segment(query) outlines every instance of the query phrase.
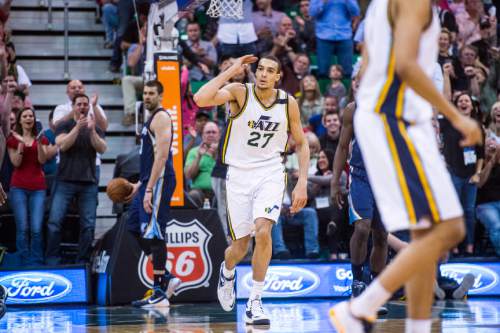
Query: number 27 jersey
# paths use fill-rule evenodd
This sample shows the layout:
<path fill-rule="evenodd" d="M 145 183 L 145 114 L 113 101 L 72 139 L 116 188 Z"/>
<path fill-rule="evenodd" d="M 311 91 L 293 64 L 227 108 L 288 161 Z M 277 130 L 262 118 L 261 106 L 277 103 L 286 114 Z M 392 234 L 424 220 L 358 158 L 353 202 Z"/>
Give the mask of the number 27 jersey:
<path fill-rule="evenodd" d="M 222 163 L 237 168 L 248 169 L 280 165 L 283 160 L 283 154 L 286 150 L 289 131 L 288 102 L 288 94 L 282 90 L 276 90 L 276 99 L 272 105 L 266 106 L 260 101 L 256 94 L 254 84 L 245 84 L 246 94 L 244 105 L 237 115 L 229 117 L 225 134 L 222 139 L 221 156 Z"/>

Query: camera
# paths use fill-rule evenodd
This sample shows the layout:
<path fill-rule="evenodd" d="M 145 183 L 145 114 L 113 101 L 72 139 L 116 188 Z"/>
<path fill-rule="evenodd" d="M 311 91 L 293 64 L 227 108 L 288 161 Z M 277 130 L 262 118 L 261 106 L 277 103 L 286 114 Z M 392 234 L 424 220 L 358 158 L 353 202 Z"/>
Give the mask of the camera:
<path fill-rule="evenodd" d="M 481 19 L 480 25 L 480 29 L 482 30 L 486 29 L 490 29 L 491 28 L 491 24 L 489 20 L 487 19 L 483 19 L 482 21 Z"/>

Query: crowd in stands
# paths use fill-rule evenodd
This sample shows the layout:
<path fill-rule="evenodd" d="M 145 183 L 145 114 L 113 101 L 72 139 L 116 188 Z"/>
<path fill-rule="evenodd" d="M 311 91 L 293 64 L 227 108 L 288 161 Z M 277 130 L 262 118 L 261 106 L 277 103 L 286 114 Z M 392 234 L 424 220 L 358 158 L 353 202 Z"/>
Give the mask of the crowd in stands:
<path fill-rule="evenodd" d="M 354 94 L 360 78 L 356 76 L 359 68 L 364 34 L 363 16 L 369 1 L 348 0 L 344 1 L 304 0 L 282 2 L 267 0 L 243 0 L 243 19 L 222 18 L 217 21 L 205 15 L 203 9 L 182 14 L 177 24 L 181 38 L 195 55 L 195 59 L 183 57 L 184 70 L 189 72 L 189 87 L 193 91 L 226 67 L 235 58 L 250 52 L 259 56 L 272 54 L 280 60 L 282 67 L 282 78 L 279 87 L 297 98 L 300 107 L 302 124 L 307 133 L 311 154 L 311 163 L 309 173 L 309 204 L 301 213 L 291 216 L 287 211 L 290 193 L 286 193 L 280 222 L 273 231 L 273 258 L 286 258 L 297 256 L 334 259 L 348 255 L 347 241 L 350 233 L 346 204 L 340 208 L 333 205 L 330 199 L 331 169 L 342 126 L 343 109 L 354 99 Z M 486 250 L 500 254 L 500 211 L 498 207 L 500 197 L 499 160 L 500 134 L 499 80 L 500 50 L 497 46 L 497 23 L 496 8 L 491 1 L 463 0 L 459 1 L 439 1 L 434 8 L 436 16 L 441 21 L 442 29 L 439 40 L 439 58 L 434 70 L 434 82 L 448 99 L 462 112 L 474 118 L 483 125 L 485 144 L 481 146 L 461 148 L 459 133 L 436 112 L 436 131 L 444 158 L 464 209 L 467 225 L 467 236 L 460 248 L 454 249 L 455 255 L 483 255 Z M 217 168 L 216 152 L 207 141 L 204 126 L 209 126 L 209 133 L 217 122 L 222 133 L 225 124 L 226 112 L 224 107 L 204 110 L 184 108 L 182 114 L 193 120 L 183 124 L 189 129 L 185 143 L 187 189 L 199 205 L 207 198 L 216 204 L 224 199 L 207 186 L 210 167 Z M 291 186 L 296 178 L 297 162 L 290 141 L 286 164 Z M 347 164 L 343 179 L 343 191 L 348 195 L 349 168 Z M 253 82 L 252 73 L 247 73 L 244 78 L 234 78 L 238 82 Z M 184 97 L 189 99 L 190 91 Z"/>
<path fill-rule="evenodd" d="M 243 15 L 241 19 L 208 17 L 203 6 L 189 12 L 180 12 L 176 26 L 179 31 L 179 52 L 182 56 L 181 82 L 186 192 L 193 204 L 200 208 L 207 202 L 218 209 L 223 227 L 227 233 L 224 196 L 225 168 L 218 161 L 218 146 L 223 137 L 228 106 L 200 109 L 192 99 L 193 93 L 203 84 L 231 65 L 234 58 L 247 54 L 276 56 L 282 64 L 282 79 L 278 87 L 297 98 L 311 153 L 308 192 L 309 201 L 306 208 L 294 216 L 289 213 L 291 190 L 298 176 L 298 164 L 293 142 L 289 142 L 285 164 L 289 180 L 279 224 L 272 231 L 274 259 L 297 257 L 336 259 L 347 257 L 350 234 L 347 205 L 339 206 L 332 203 L 330 189 L 333 161 L 342 128 L 343 111 L 353 99 L 359 82 L 358 72 L 363 44 L 363 16 L 369 1 L 303 0 L 276 1 L 266 0 L 243 0 Z M 36 115 L 30 95 L 31 82 L 25 70 L 16 63 L 15 47 L 8 29 L 8 5 L 0 8 L 0 73 L 1 77 L 0 110 L 0 148 L 1 180 L 16 222 L 16 249 L 22 264 L 57 264 L 61 262 L 60 248 L 62 223 L 67 212 L 78 207 L 80 226 L 78 262 L 87 262 L 94 237 L 101 154 L 106 150 L 105 134 L 108 124 L 106 113 L 98 102 L 98 95 L 87 96 L 82 81 L 75 80 L 68 82 L 65 102 L 57 106 L 49 115 L 49 128 L 43 129 Z M 479 121 L 483 126 L 485 140 L 482 146 L 461 148 L 460 134 L 445 120 L 436 113 L 435 126 L 441 149 L 464 209 L 467 225 L 467 237 L 454 255 L 484 255 L 489 251 L 500 257 L 500 53 L 497 37 L 498 26 L 496 8 L 489 0 L 442 0 L 433 8 L 442 25 L 439 41 L 439 57 L 433 81 L 461 112 Z M 135 123 L 136 106 L 142 92 L 149 6 L 146 0 L 113 0 L 100 0 L 105 35 L 102 46 L 113 50 L 109 70 L 120 74 L 124 109 L 122 124 L 127 127 Z M 249 69 L 231 81 L 251 84 L 255 78 Z M 347 203 L 350 166 L 346 165 L 341 187 Z M 65 100 L 61 90 L 61 102 Z"/>
<path fill-rule="evenodd" d="M 2 79 L 0 99 L 0 146 L 1 184 L 8 197 L 8 205 L 2 206 L 0 214 L 12 215 L 15 222 L 15 254 L 8 264 L 17 265 L 55 265 L 61 263 L 62 256 L 60 250 L 63 222 L 69 210 L 75 212 L 79 218 L 80 234 L 78 238 L 78 253 L 75 259 L 76 263 L 87 263 L 90 258 L 94 236 L 96 220 L 98 185 L 100 174 L 100 155 L 107 149 L 104 134 L 108 125 L 105 112 L 98 103 L 98 93 L 91 96 L 85 94 L 85 87 L 81 81 L 73 80 L 68 83 L 65 98 L 64 91 L 60 91 L 60 102 L 65 101 L 51 111 L 48 117 L 48 127 L 44 129 L 33 105 L 36 101 L 31 100 L 30 89 L 32 84 L 25 70 L 16 61 L 16 53 L 8 20 L 11 1 L 4 1 L 4 6 L 0 8 L 0 75 Z"/>

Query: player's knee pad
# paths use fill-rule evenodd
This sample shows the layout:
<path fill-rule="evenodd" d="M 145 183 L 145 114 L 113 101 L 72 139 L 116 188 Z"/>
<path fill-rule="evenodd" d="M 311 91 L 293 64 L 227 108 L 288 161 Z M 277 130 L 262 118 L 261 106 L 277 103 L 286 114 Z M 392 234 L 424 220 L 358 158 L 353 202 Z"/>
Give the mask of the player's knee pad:
<path fill-rule="evenodd" d="M 165 244 L 166 246 L 165 240 L 163 240 L 155 238 L 151 240 L 151 247 L 153 263 L 153 269 L 156 270 L 164 270 L 165 268 L 166 256 L 166 249 Z"/>

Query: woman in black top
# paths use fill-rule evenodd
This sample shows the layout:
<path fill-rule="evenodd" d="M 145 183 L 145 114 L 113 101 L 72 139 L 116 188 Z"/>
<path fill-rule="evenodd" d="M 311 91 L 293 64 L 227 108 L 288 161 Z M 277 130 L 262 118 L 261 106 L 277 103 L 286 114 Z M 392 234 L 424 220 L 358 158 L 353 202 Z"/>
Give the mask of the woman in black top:
<path fill-rule="evenodd" d="M 311 205 L 316 208 L 319 221 L 319 240 L 321 245 L 328 244 L 329 260 L 336 260 L 339 247 L 339 242 L 340 238 L 338 232 L 334 232 L 338 225 L 345 225 L 346 217 L 346 212 L 329 203 L 330 192 L 331 188 L 332 170 L 334 155 L 333 151 L 326 149 L 322 149 L 318 155 L 317 168 L 317 172 L 313 175 L 308 177 L 308 196 L 315 202 Z M 328 227 L 331 222 L 333 225 Z M 328 231 L 329 227 L 332 230 Z M 346 182 L 344 176 L 344 183 Z"/>
<path fill-rule="evenodd" d="M 493 138 L 489 138 L 486 142 L 486 160 L 485 167 L 481 173 L 480 181 L 478 185 L 480 189 L 478 193 L 477 208 L 477 216 L 479 220 L 485 227 L 488 231 L 491 242 L 495 249 L 496 253 L 500 256 L 500 144 Z"/>
<path fill-rule="evenodd" d="M 475 206 L 477 191 L 477 185 L 480 179 L 479 176 L 483 166 L 484 158 L 484 146 L 462 147 L 460 143 L 462 139 L 461 135 L 447 120 L 443 119 L 440 124 L 443 142 L 443 153 L 456 190 L 464 210 L 464 214 L 467 228 L 466 243 L 465 253 L 470 254 L 474 253 L 474 235 L 475 213 Z M 476 106 L 474 106 L 471 96 L 466 93 L 461 93 L 454 100 L 455 105 L 462 114 L 478 119 L 478 111 Z"/>

